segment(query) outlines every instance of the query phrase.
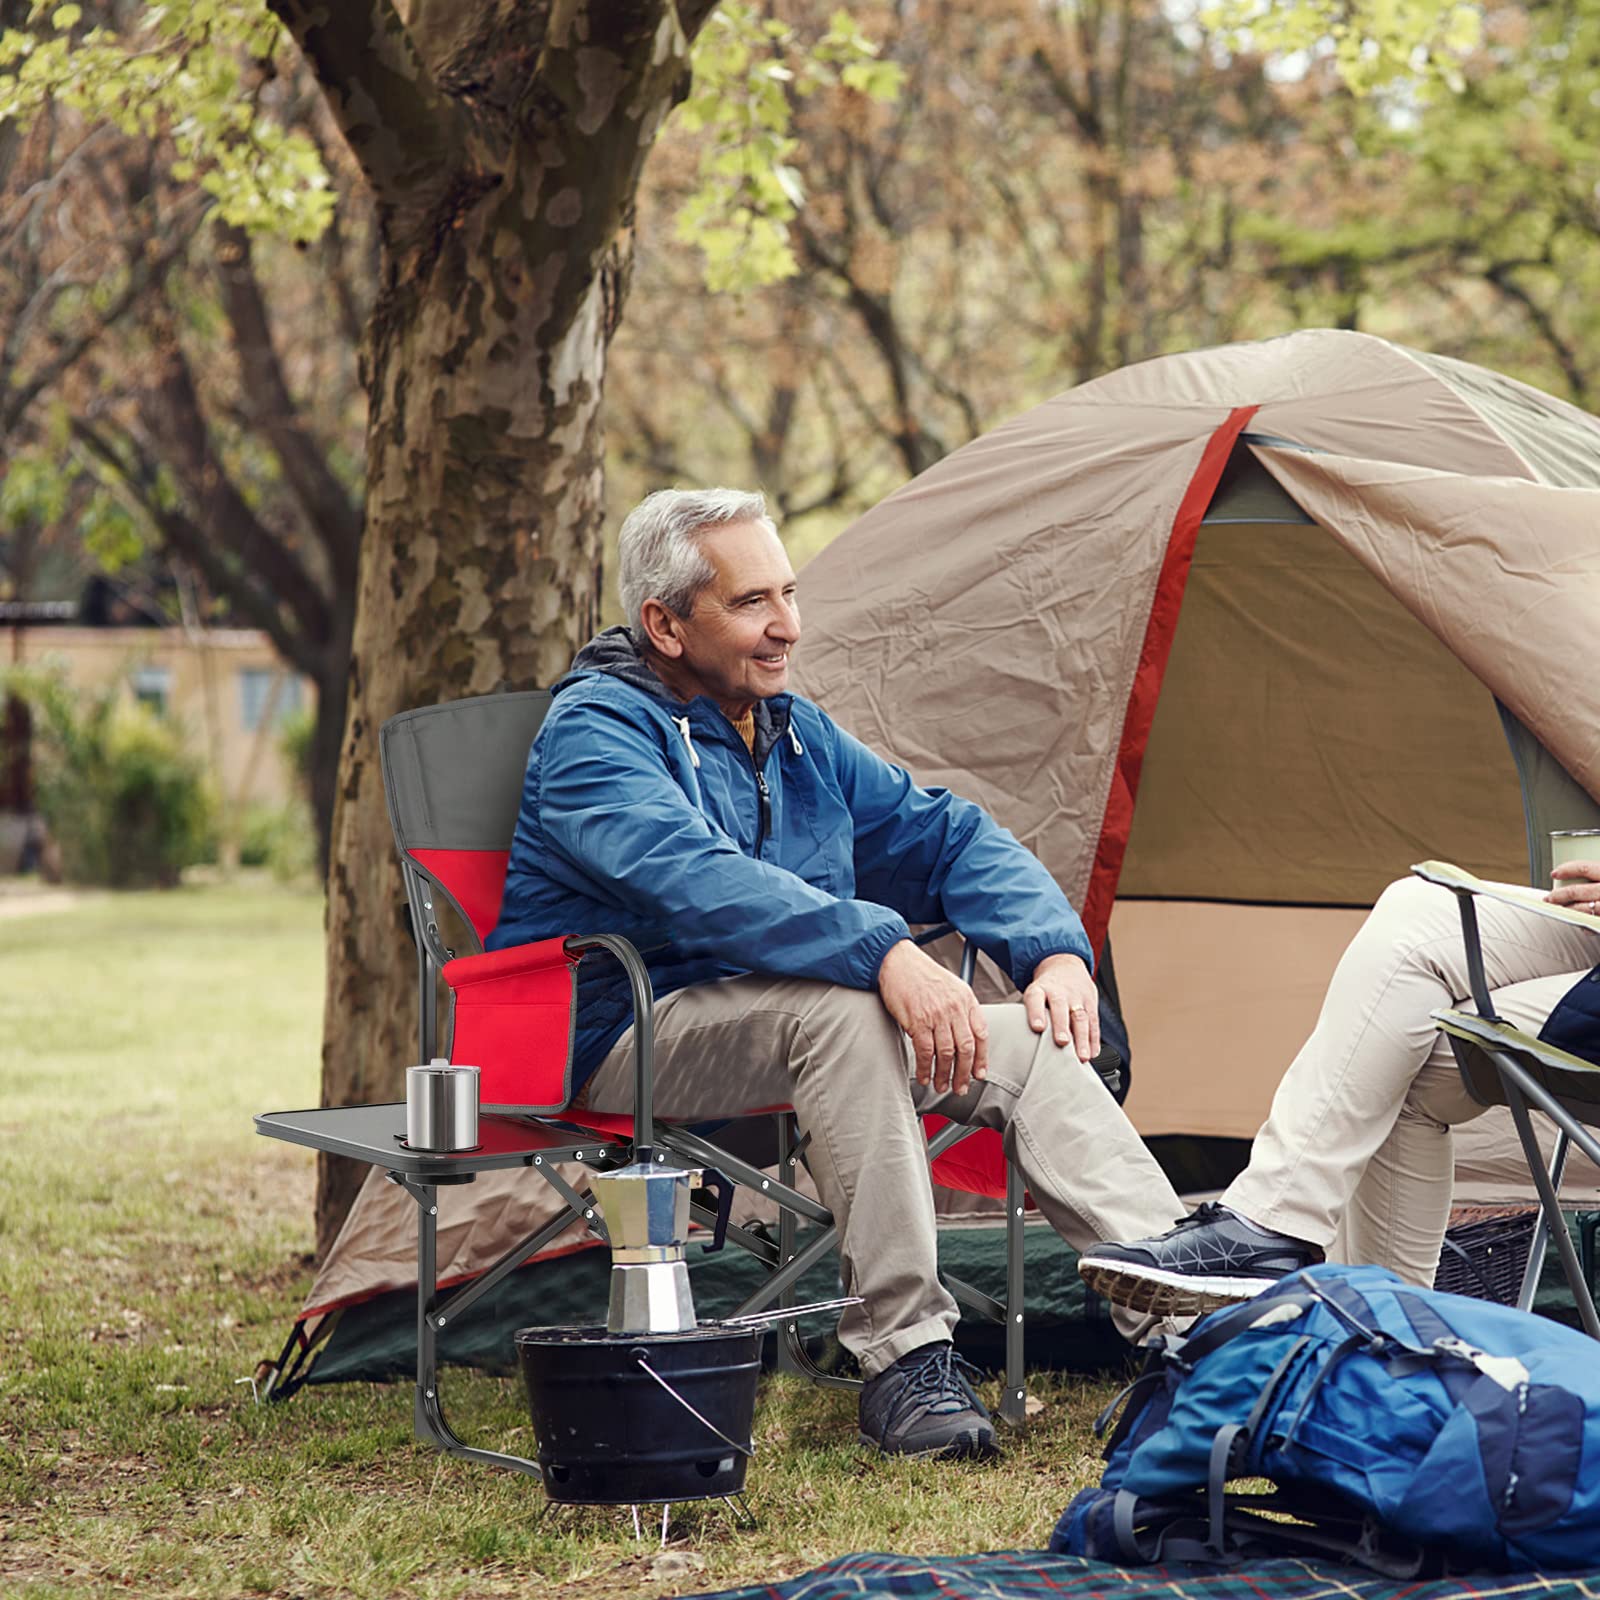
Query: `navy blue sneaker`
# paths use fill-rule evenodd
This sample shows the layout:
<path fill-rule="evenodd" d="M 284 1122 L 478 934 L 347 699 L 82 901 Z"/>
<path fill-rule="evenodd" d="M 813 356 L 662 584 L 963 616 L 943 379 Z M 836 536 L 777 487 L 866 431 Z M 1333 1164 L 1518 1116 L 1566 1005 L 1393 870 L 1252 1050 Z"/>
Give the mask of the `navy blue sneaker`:
<path fill-rule="evenodd" d="M 865 1384 L 859 1400 L 860 1442 L 887 1454 L 949 1458 L 987 1459 L 999 1454 L 992 1419 L 965 1375 L 972 1369 L 948 1341 L 930 1343 L 908 1353 Z"/>
<path fill-rule="evenodd" d="M 1322 1249 L 1310 1243 L 1265 1229 L 1215 1202 L 1208 1202 L 1163 1234 L 1125 1244 L 1101 1243 L 1084 1252 L 1078 1263 L 1079 1274 L 1088 1285 L 1113 1303 L 1158 1317 L 1197 1314 L 1250 1299 L 1283 1276 L 1324 1260 Z"/>

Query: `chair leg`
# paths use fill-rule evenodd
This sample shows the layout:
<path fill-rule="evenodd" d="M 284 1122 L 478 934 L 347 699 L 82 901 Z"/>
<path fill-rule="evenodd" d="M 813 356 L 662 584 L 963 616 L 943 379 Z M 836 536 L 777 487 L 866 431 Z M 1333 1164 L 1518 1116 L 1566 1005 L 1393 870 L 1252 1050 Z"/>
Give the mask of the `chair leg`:
<path fill-rule="evenodd" d="M 785 1320 L 776 1325 L 776 1366 L 779 1371 L 801 1376 L 820 1386 L 860 1389 L 862 1381 L 824 1372 L 817 1366 L 806 1349 L 796 1322 Z M 792 1188 L 798 1163 L 807 1139 L 793 1140 L 797 1130 L 789 1114 L 779 1118 L 779 1162 L 781 1183 Z M 794 1211 L 779 1201 L 778 1274 L 794 1267 L 799 1260 L 796 1249 L 798 1220 Z M 805 1269 L 833 1248 L 835 1229 L 830 1226 L 825 1233 L 813 1239 L 803 1252 Z M 776 1296 L 779 1307 L 795 1305 L 798 1277 L 790 1277 Z M 756 1309 L 749 1301 L 738 1310 Z M 765 1295 L 752 1298 L 764 1302 Z"/>
<path fill-rule="evenodd" d="M 1002 1417 L 1011 1424 L 1020 1426 L 1026 1418 L 1024 1319 L 1025 1280 L 1024 1189 L 1022 1177 L 1014 1162 L 1008 1162 L 1006 1204 L 1005 1377 L 1001 1408 Z"/>
<path fill-rule="evenodd" d="M 780 1372 L 808 1375 L 805 1369 L 811 1365 L 791 1324 L 779 1323 L 776 1347 L 776 1367 Z M 781 1268 L 794 1260 L 797 1222 L 794 1212 L 780 1203 L 778 1221 L 778 1263 Z M 778 1116 L 778 1143 L 780 1176 L 785 1183 L 792 1183 L 793 1174 L 791 1153 L 793 1128 L 790 1116 L 783 1114 Z M 795 1304 L 795 1290 L 791 1284 L 778 1295 L 778 1304 L 785 1308 Z"/>
<path fill-rule="evenodd" d="M 398 1181 L 418 1206 L 416 1327 L 417 1333 L 417 1356 L 413 1406 L 414 1434 L 447 1454 L 541 1478 L 543 1473 L 537 1461 L 469 1446 L 456 1435 L 444 1416 L 438 1378 L 436 1316 L 438 1309 L 437 1260 L 437 1190 L 432 1184 L 404 1176 Z"/>
<path fill-rule="evenodd" d="M 1560 1209 L 1559 1199 L 1551 1183 L 1532 1126 L 1527 1103 L 1512 1074 L 1502 1069 L 1502 1081 L 1513 1120 L 1541 1200 L 1542 1209 L 1558 1248 L 1566 1278 L 1585 1331 L 1593 1338 L 1600 1340 L 1600 1320 Z M 1499 1067 L 1501 1058 L 1493 1057 Z"/>
<path fill-rule="evenodd" d="M 1542 1205 L 1538 1214 L 1522 1281 L 1516 1301 L 1517 1309 L 1527 1311 L 1532 1309 L 1542 1271 L 1550 1231 L 1551 1221 Z M 1559 1129 L 1549 1168 L 1550 1187 L 1559 1194 L 1571 1141 L 1566 1129 Z"/>

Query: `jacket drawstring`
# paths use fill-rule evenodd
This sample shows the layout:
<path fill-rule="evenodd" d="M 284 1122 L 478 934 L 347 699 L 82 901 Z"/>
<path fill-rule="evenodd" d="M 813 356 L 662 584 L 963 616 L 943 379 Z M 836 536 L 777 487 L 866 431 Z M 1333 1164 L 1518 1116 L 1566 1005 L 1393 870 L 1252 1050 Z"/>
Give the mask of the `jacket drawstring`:
<path fill-rule="evenodd" d="M 680 718 L 675 716 L 670 718 L 677 727 L 684 742 L 693 766 L 697 771 L 701 765 L 700 758 L 691 738 L 690 719 L 686 716 Z"/>
<path fill-rule="evenodd" d="M 805 753 L 804 748 L 792 723 L 788 729 L 789 738 L 794 752 L 797 757 L 803 757 Z"/>

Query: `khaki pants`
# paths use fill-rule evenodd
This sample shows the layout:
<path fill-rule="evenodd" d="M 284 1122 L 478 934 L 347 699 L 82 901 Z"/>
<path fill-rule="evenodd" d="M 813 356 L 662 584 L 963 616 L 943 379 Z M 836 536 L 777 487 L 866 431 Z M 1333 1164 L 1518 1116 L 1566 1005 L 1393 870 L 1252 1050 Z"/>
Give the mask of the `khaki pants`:
<path fill-rule="evenodd" d="M 842 1284 L 864 1301 L 841 1318 L 839 1335 L 870 1377 L 924 1342 L 948 1338 L 960 1313 L 937 1277 L 936 1230 L 928 1162 L 918 1116 L 923 1111 L 998 1130 L 1046 1219 L 1073 1246 L 1162 1232 L 1185 1212 L 1182 1203 L 1093 1070 L 1046 1034 L 1034 1034 L 1020 1003 L 984 1007 L 989 1027 L 988 1078 L 960 1098 L 916 1085 L 907 1042 L 876 994 L 815 981 L 754 974 L 672 993 L 654 1006 L 657 1115 L 673 1121 L 697 1121 L 791 1104 L 811 1142 L 806 1156 L 820 1196 L 838 1221 Z M 609 1053 L 587 1086 L 584 1103 L 596 1111 L 627 1112 L 632 1102 L 631 1029 Z M 1116 1313 L 1125 1334 L 1141 1325 L 1138 1316 Z"/>
<path fill-rule="evenodd" d="M 1261 1225 L 1323 1245 L 1334 1259 L 1385 1265 L 1415 1284 L 1432 1284 L 1449 1215 L 1453 1173 L 1451 1126 L 1482 1114 L 1461 1082 L 1449 1045 L 1430 1018 L 1431 1011 L 1471 1001 L 1456 897 L 1449 891 L 1410 877 L 1388 886 L 1346 951 L 1332 978 L 1316 1027 L 1279 1084 L 1269 1118 L 1255 1139 L 1250 1164 L 1224 1195 L 1224 1202 Z M 1600 935 L 1480 897 L 1477 908 L 1486 972 L 1498 1014 L 1534 1034 L 1566 991 L 1600 958 Z"/>

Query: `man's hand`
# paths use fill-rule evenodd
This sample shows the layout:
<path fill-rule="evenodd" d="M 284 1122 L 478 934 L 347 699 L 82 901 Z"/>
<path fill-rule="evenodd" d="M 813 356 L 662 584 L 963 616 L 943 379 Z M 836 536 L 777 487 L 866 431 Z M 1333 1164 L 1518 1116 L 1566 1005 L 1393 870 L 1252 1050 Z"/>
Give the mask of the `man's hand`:
<path fill-rule="evenodd" d="M 1094 980 L 1085 963 L 1076 955 L 1062 953 L 1042 959 L 1022 996 L 1032 1028 L 1039 1033 L 1052 1026 L 1057 1045 L 1072 1044 L 1081 1060 L 1088 1061 L 1098 1054 L 1101 1046 L 1098 1012 L 1098 995 Z"/>
<path fill-rule="evenodd" d="M 931 1084 L 939 1092 L 965 1093 L 974 1077 L 981 1080 L 987 1076 L 987 1025 L 972 989 L 911 942 L 903 939 L 890 947 L 880 966 L 877 982 L 883 1004 L 912 1042 L 918 1083 Z"/>
<path fill-rule="evenodd" d="M 1545 897 L 1549 901 L 1581 912 L 1600 914 L 1600 860 L 1578 860 L 1555 867 L 1552 872 L 1553 890 Z"/>

